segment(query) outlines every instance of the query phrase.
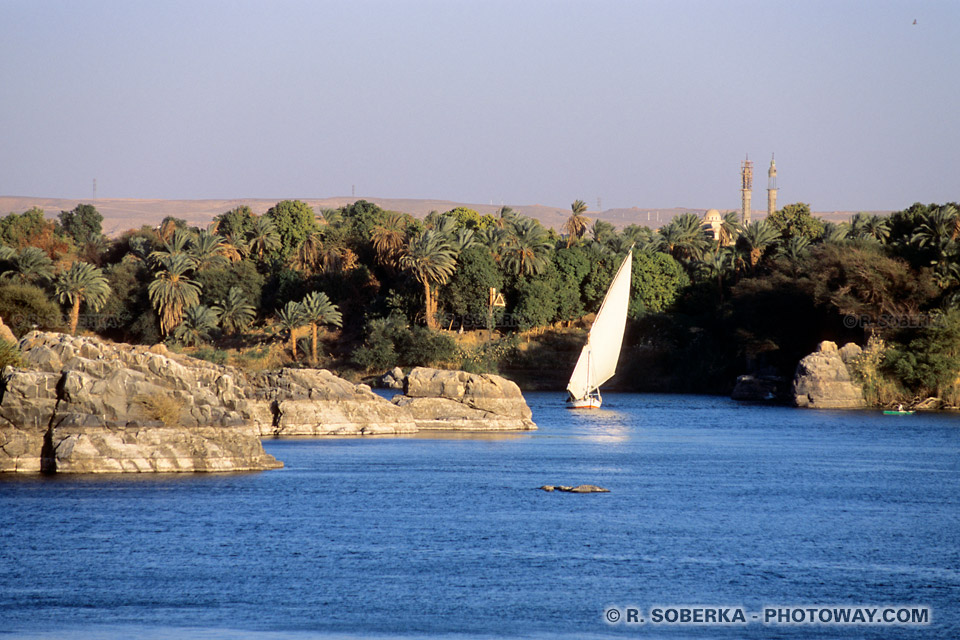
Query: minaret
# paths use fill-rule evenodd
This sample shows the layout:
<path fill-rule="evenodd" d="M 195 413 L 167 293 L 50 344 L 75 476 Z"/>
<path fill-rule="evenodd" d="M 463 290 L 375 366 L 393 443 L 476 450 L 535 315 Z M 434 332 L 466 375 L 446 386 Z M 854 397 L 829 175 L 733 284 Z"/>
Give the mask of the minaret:
<path fill-rule="evenodd" d="M 741 187 L 742 199 L 741 222 L 744 226 L 749 225 L 751 218 L 752 185 L 753 164 L 748 158 L 741 164 L 742 189 Z"/>
<path fill-rule="evenodd" d="M 778 188 L 777 187 L 777 172 L 774 159 L 772 155 L 770 166 L 768 173 L 768 201 L 767 214 L 769 218 L 776 210 Z"/>

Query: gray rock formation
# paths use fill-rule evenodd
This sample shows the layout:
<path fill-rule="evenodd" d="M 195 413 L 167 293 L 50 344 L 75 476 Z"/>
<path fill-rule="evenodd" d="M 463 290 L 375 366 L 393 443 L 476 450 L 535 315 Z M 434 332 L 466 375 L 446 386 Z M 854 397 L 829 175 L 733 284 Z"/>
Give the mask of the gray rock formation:
<path fill-rule="evenodd" d="M 403 390 L 405 377 L 401 368 L 396 366 L 394 369 L 382 376 L 379 382 L 382 388 L 397 390 Z"/>
<path fill-rule="evenodd" d="M 246 408 L 243 390 L 234 384 L 239 372 L 191 358 L 160 355 L 142 347 L 104 343 L 98 340 L 37 331 L 27 334 L 19 343 L 27 369 L 9 367 L 3 372 L 0 402 L 0 471 L 49 471 L 91 473 L 125 471 L 240 471 L 276 468 L 283 465 L 264 452 L 255 426 L 246 421 L 240 410 Z"/>
<path fill-rule="evenodd" d="M 33 331 L 19 342 L 26 368 L 6 368 L 0 387 L 0 470 L 17 472 L 232 471 L 276 468 L 283 465 L 263 451 L 260 437 L 365 435 L 414 433 L 419 429 L 511 430 L 535 429 L 530 412 L 516 385 L 497 376 L 478 376 L 455 371 L 416 370 L 405 381 L 415 395 L 393 403 L 373 393 L 367 385 L 354 385 L 325 370 L 287 369 L 248 376 L 239 370 L 168 352 L 161 344 L 150 348 L 106 343 L 96 339 Z"/>
<path fill-rule="evenodd" d="M 861 408 L 865 406 L 861 387 L 853 380 L 843 355 L 852 360 L 859 352 L 859 346 L 848 344 L 839 350 L 834 342 L 826 341 L 820 343 L 817 351 L 803 358 L 798 365 L 792 386 L 795 405 L 799 407 L 826 409 L 846 409 Z"/>
<path fill-rule="evenodd" d="M 278 372 L 263 373 L 251 377 L 251 400 L 241 413 L 256 425 L 261 436 L 385 435 L 417 432 L 417 426 L 409 413 L 374 393 L 365 385 L 354 385 L 325 370 L 282 369 Z"/>
<path fill-rule="evenodd" d="M 418 367 L 413 369 L 406 378 L 404 395 L 395 397 L 392 402 L 411 413 L 418 429 L 485 431 L 528 430 L 536 429 L 531 412 L 516 384 L 499 376 L 488 374 L 473 374 L 461 371 L 450 371 Z"/>

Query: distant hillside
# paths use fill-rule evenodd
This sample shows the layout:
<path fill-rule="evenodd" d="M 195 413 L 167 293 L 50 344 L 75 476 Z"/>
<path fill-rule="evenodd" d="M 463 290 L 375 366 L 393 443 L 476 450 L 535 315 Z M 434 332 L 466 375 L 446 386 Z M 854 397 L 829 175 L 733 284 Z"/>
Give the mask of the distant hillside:
<path fill-rule="evenodd" d="M 192 225 L 205 226 L 217 215 L 244 204 L 259 215 L 284 198 L 270 199 L 174 200 L 122 199 L 63 199 L 36 197 L 0 196 L 0 216 L 12 212 L 21 213 L 33 207 L 41 208 L 50 217 L 56 217 L 60 211 L 72 209 L 80 203 L 93 203 L 104 217 L 104 232 L 112 237 L 126 230 L 146 225 L 156 226 L 166 215 L 182 218 Z M 495 214 L 500 206 L 436 200 L 398 199 L 371 197 L 334 197 L 330 198 L 300 198 L 318 212 L 323 209 L 340 207 L 361 199 L 372 201 L 384 209 L 405 212 L 423 219 L 432 210 L 443 212 L 461 206 L 471 208 L 483 214 Z M 669 222 L 674 216 L 690 212 L 702 215 L 706 210 L 689 208 L 645 209 L 629 208 L 587 212 L 587 218 L 607 220 L 619 228 L 632 224 L 640 224 L 656 228 Z M 569 209 L 536 204 L 532 205 L 507 205 L 523 214 L 537 219 L 546 226 L 559 230 L 569 215 Z M 829 220 L 840 221 L 849 219 L 855 212 L 832 211 L 814 214 Z M 762 211 L 754 211 L 754 219 L 760 219 L 766 214 Z M 870 213 L 890 213 L 883 211 Z"/>

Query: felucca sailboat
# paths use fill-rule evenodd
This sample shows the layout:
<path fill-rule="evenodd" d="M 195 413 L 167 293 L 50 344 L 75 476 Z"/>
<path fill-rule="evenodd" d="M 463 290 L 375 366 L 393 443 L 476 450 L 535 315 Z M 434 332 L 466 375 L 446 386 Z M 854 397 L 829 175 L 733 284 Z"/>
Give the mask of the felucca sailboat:
<path fill-rule="evenodd" d="M 598 387 L 611 378 L 615 373 L 621 349 L 627 314 L 630 293 L 632 269 L 632 248 L 620 266 L 605 296 L 573 372 L 567 387 L 569 408 L 599 408 L 603 402 Z"/>

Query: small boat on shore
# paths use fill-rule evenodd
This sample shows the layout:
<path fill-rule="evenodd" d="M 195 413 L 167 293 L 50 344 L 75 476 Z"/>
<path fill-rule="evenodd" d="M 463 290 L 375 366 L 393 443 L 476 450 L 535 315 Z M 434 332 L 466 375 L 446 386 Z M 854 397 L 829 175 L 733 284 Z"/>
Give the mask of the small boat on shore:
<path fill-rule="evenodd" d="M 883 413 L 885 415 L 911 415 L 916 412 L 913 410 L 884 410 Z"/>

